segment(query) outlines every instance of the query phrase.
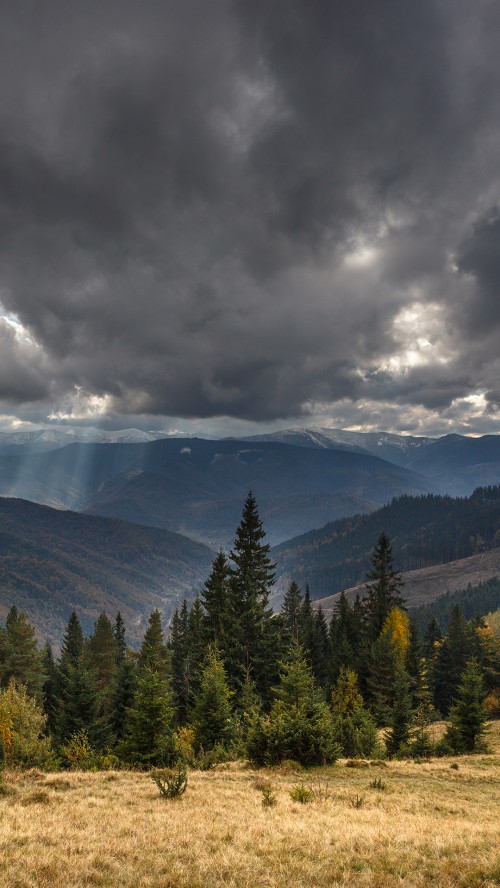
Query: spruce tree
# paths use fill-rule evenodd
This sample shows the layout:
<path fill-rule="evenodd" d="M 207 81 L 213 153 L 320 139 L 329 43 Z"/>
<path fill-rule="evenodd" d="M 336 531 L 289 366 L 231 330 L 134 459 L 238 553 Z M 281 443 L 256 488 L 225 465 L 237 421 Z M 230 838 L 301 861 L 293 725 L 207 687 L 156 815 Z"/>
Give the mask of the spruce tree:
<path fill-rule="evenodd" d="M 129 762 L 145 766 L 170 766 L 177 760 L 179 753 L 173 733 L 173 710 L 170 686 L 163 673 L 152 665 L 143 665 L 140 670 L 132 703 L 126 714 L 126 722 L 123 741 L 118 747 L 119 754 Z"/>
<path fill-rule="evenodd" d="M 180 613 L 176 608 L 172 620 L 168 645 L 171 657 L 171 668 L 173 701 L 175 714 L 174 718 L 176 725 L 183 725 L 187 723 L 189 705 L 190 689 L 190 681 L 188 647 L 188 609 L 186 600 L 184 599 Z"/>
<path fill-rule="evenodd" d="M 205 614 L 205 636 L 208 642 L 217 644 L 220 651 L 224 652 L 228 628 L 230 601 L 230 571 L 228 561 L 223 551 L 219 550 L 212 564 L 211 572 L 202 589 L 200 597 Z"/>
<path fill-rule="evenodd" d="M 363 699 L 358 688 L 356 672 L 342 665 L 338 679 L 332 693 L 333 725 L 333 737 L 345 756 L 352 758 L 372 755 L 377 746 L 377 732 L 375 721 L 365 707 Z"/>
<path fill-rule="evenodd" d="M 100 716 L 105 720 L 109 720 L 111 713 L 111 703 L 117 672 L 117 659 L 118 655 L 116 637 L 112 624 L 105 613 L 101 613 L 95 624 L 94 631 L 88 641 L 87 647 L 88 663 L 94 677 L 94 681 L 99 697 L 99 706 Z"/>
<path fill-rule="evenodd" d="M 369 706 L 378 726 L 386 726 L 390 723 L 394 700 L 394 691 L 397 663 L 395 648 L 389 633 L 381 633 L 371 646 L 369 656 L 369 667 L 367 683 L 369 694 Z"/>
<path fill-rule="evenodd" d="M 479 664 L 473 659 L 467 663 L 459 684 L 457 698 L 450 711 L 450 725 L 443 739 L 443 747 L 449 747 L 453 753 L 458 754 L 472 753 L 481 748 L 481 742 L 486 732 L 487 713 L 484 704 L 485 693 L 482 673 Z"/>
<path fill-rule="evenodd" d="M 150 615 L 147 628 L 140 648 L 138 664 L 140 669 L 147 668 L 160 674 L 164 677 L 168 674 L 169 666 L 169 658 L 167 648 L 165 644 L 160 612 L 157 608 Z"/>
<path fill-rule="evenodd" d="M 401 594 L 403 583 L 401 574 L 394 570 L 392 549 L 389 538 L 383 531 L 379 538 L 372 557 L 372 567 L 367 573 L 366 594 L 363 600 L 363 604 L 365 620 L 365 629 L 368 640 L 373 642 L 380 634 L 389 613 L 394 607 L 403 608 L 404 600 Z"/>
<path fill-rule="evenodd" d="M 226 656 L 228 674 L 235 690 L 241 691 L 248 668 L 260 694 L 268 698 L 271 686 L 277 675 L 277 656 L 279 652 L 278 626 L 269 607 L 269 598 L 274 579 L 274 566 L 269 555 L 270 546 L 265 542 L 265 536 L 254 496 L 250 491 L 245 501 L 241 521 L 237 529 L 234 546 L 230 554 L 232 564 L 230 568 L 230 612 L 229 635 Z"/>
<path fill-rule="evenodd" d="M 448 714 L 453 699 L 457 693 L 461 678 L 467 662 L 472 655 L 471 642 L 471 636 L 459 606 L 455 606 L 450 617 L 447 636 L 440 643 L 435 656 L 432 681 L 435 696 L 434 700 L 436 708 L 444 717 Z"/>
<path fill-rule="evenodd" d="M 410 736 L 410 732 L 412 724 L 412 714 L 410 682 L 410 678 L 407 672 L 402 669 L 398 669 L 396 673 L 394 685 L 394 701 L 391 715 L 390 730 L 385 736 L 387 752 L 389 756 L 394 756 L 401 752 L 406 750 L 409 745 Z"/>
<path fill-rule="evenodd" d="M 216 646 L 209 648 L 201 676 L 200 687 L 194 701 L 193 720 L 195 735 L 195 744 L 198 749 L 211 750 L 216 744 L 225 745 L 231 740 L 233 729 L 231 718 L 231 692 L 228 686 L 224 666 Z"/>
<path fill-rule="evenodd" d="M 28 695 L 36 698 L 38 703 L 42 702 L 42 690 L 44 679 L 41 654 L 38 648 L 34 627 L 30 624 L 25 613 L 13 606 L 7 615 L 4 642 L 3 663 L 0 664 L 0 678 L 2 687 L 6 687 L 12 679 L 18 684 L 22 684 L 26 687 Z"/>
<path fill-rule="evenodd" d="M 321 764 L 334 761 L 338 754 L 338 748 L 334 742 L 331 715 L 328 707 L 316 690 L 311 668 L 305 658 L 303 649 L 297 643 L 293 643 L 287 660 L 282 666 L 279 684 L 275 692 L 276 698 L 268 715 L 255 713 L 250 717 L 246 740 L 248 757 L 259 764 L 273 764 L 286 759 L 293 759 L 305 765 Z"/>
<path fill-rule="evenodd" d="M 313 674 L 318 687 L 323 689 L 327 686 L 329 674 L 330 648 L 327 625 L 323 610 L 319 604 L 314 616 L 311 658 L 311 662 Z"/>
<path fill-rule="evenodd" d="M 42 690 L 43 696 L 43 707 L 47 720 L 47 729 L 49 733 L 53 734 L 56 728 L 57 708 L 57 670 L 53 654 L 51 645 L 47 642 L 42 650 L 42 667 L 44 675 L 44 682 Z"/>
<path fill-rule="evenodd" d="M 291 581 L 286 590 L 283 600 L 281 610 L 281 615 L 283 623 L 283 631 L 287 640 L 299 640 L 301 627 L 301 609 L 303 598 L 299 587 L 295 581 Z"/>

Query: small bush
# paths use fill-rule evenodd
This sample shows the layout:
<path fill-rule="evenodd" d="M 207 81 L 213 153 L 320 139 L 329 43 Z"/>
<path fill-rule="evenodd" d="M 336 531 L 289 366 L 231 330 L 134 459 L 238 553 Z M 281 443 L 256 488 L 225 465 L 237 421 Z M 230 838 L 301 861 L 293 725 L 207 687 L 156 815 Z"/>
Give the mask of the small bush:
<path fill-rule="evenodd" d="M 358 809 L 362 807 L 364 805 L 365 801 L 364 797 L 359 795 L 357 795 L 351 800 L 351 804 L 353 808 Z"/>
<path fill-rule="evenodd" d="M 93 770 L 97 769 L 98 765 L 96 754 L 90 742 L 86 730 L 82 729 L 71 736 L 67 742 L 61 747 L 60 751 L 64 764 L 71 770 Z"/>
<path fill-rule="evenodd" d="M 457 770 L 459 770 L 459 766 L 458 763 L 455 762 L 450 764 L 450 769 Z"/>
<path fill-rule="evenodd" d="M 158 788 L 161 796 L 168 799 L 177 799 L 181 797 L 186 790 L 188 781 L 186 768 L 181 763 L 176 768 L 160 769 L 156 769 L 150 772 L 150 777 Z"/>
<path fill-rule="evenodd" d="M 273 793 L 271 785 L 262 789 L 262 807 L 273 807 L 277 805 L 277 800 L 276 795 Z"/>
<path fill-rule="evenodd" d="M 315 797 L 315 793 L 312 787 L 308 787 L 303 783 L 295 785 L 290 792 L 290 796 L 292 800 L 303 804 L 309 803 L 313 801 Z"/>

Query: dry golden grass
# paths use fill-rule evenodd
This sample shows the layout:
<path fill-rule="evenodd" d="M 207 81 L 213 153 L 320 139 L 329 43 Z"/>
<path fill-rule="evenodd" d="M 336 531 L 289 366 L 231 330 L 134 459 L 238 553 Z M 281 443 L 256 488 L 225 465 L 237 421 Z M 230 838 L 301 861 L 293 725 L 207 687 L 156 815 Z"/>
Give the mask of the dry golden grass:
<path fill-rule="evenodd" d="M 5 777 L 9 793 L 0 796 L 0 888 L 79 888 L 85 886 L 132 888 L 281 888 L 288 886 L 377 886 L 486 888 L 500 884 L 500 824 L 499 820 L 500 726 L 498 722 L 490 733 L 493 755 L 454 759 L 436 759 L 429 763 L 390 762 L 384 767 L 346 768 L 344 763 L 307 773 L 285 768 L 256 772 L 239 764 L 207 773 L 191 772 L 187 792 L 180 801 L 164 801 L 147 774 L 123 773 L 18 774 Z M 301 781 L 317 787 L 321 779 L 322 797 L 306 805 L 291 801 L 289 789 Z M 269 778 L 278 801 L 276 807 L 262 807 L 262 786 Z M 386 785 L 380 791 L 369 786 L 377 777 Z M 363 799 L 360 808 L 352 805 L 356 797 Z"/>

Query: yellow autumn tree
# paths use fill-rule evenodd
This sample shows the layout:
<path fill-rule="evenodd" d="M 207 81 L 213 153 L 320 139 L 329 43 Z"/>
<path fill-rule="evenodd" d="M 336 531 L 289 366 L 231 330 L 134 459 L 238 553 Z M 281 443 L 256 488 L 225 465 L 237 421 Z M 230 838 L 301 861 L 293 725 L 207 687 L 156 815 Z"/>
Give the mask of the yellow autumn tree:
<path fill-rule="evenodd" d="M 410 644 L 410 632 L 409 619 L 407 613 L 398 607 L 393 607 L 389 613 L 384 623 L 381 634 L 389 637 L 394 648 L 396 667 L 401 670 L 405 668 L 407 656 Z"/>

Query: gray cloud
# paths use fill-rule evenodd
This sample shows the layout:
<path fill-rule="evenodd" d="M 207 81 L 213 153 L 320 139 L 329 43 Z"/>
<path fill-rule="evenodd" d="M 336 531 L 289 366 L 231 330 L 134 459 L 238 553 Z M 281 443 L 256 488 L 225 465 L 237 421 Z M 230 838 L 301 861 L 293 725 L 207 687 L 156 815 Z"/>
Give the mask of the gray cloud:
<path fill-rule="evenodd" d="M 42 6 L 5 4 L 0 11 L 0 304 L 27 332 L 16 339 L 9 324 L 1 329 L 0 398 L 28 418 L 54 413 L 84 421 L 86 398 L 90 416 L 154 417 L 217 418 L 271 423 L 286 418 L 336 417 L 337 424 L 372 424 L 375 416 L 407 431 L 461 421 L 469 396 L 486 391 L 481 419 L 491 429 L 497 386 L 498 262 L 497 163 L 500 129 L 497 112 L 500 84 L 497 56 L 500 9 L 486 1 L 449 0 L 332 2 L 328 0 L 140 0 L 50 0 Z"/>

